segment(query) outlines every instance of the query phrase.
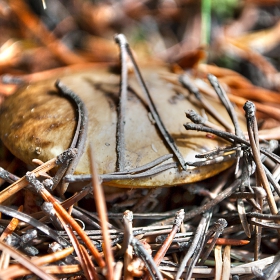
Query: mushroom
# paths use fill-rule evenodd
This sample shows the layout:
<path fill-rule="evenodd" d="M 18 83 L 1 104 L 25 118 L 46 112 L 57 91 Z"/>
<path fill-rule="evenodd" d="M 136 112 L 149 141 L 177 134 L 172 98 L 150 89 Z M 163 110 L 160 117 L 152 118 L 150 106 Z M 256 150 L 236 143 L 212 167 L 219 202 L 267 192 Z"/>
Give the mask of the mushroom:
<path fill-rule="evenodd" d="M 73 104 L 66 98 L 60 95 L 54 84 L 58 78 L 82 99 L 88 111 L 88 128 L 85 152 L 82 156 L 74 174 L 90 174 L 88 147 L 91 142 L 93 148 L 99 174 L 106 174 L 116 172 L 116 141 L 117 111 L 119 96 L 119 86 L 120 76 L 103 67 L 78 72 L 63 72 L 60 76 L 24 86 L 4 102 L 0 114 L 0 135 L 3 142 L 14 155 L 28 164 L 32 164 L 32 159 L 36 158 L 46 161 L 58 155 L 69 147 L 75 131 L 76 123 L 76 113 Z M 192 102 L 190 97 L 186 95 L 187 90 L 180 86 L 174 86 L 160 77 L 171 75 L 168 69 L 149 66 L 141 69 L 144 79 L 151 94 L 152 99 L 164 125 L 176 144 L 185 161 L 190 162 L 198 161 L 195 155 L 207 152 L 218 148 L 222 149 L 227 146 L 227 142 L 215 136 L 210 138 L 206 133 L 193 131 L 186 131 L 183 125 L 186 121 L 185 111 L 191 109 L 201 112 L 200 105 L 196 102 Z M 127 100 L 124 131 L 125 149 L 125 169 L 129 170 L 146 164 L 164 155 L 172 153 L 155 124 L 147 107 L 146 100 L 134 74 L 130 73 L 128 79 L 128 96 Z M 113 180 L 105 183 L 109 186 L 125 187 L 129 188 L 173 186 L 202 180 L 218 173 L 229 167 L 233 162 L 232 160 L 199 167 L 187 167 L 185 170 L 178 165 L 159 174 L 139 179 Z M 229 118 L 224 107 L 218 101 L 206 96 L 204 98 L 230 123 Z M 209 115 L 209 120 L 217 125 L 217 122 Z M 173 157 L 166 162 L 173 162 L 177 159 Z"/>

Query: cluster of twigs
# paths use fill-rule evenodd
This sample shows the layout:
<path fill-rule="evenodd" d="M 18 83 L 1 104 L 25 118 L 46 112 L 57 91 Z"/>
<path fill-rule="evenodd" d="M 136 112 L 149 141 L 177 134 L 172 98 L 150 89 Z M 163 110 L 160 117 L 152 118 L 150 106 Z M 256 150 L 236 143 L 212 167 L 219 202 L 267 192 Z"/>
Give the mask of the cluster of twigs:
<path fill-rule="evenodd" d="M 241 130 L 234 109 L 215 76 L 209 75 L 209 80 L 228 112 L 234 126 L 234 131 L 226 132 L 232 128 L 220 129 L 194 112 L 187 112 L 187 116 L 194 122 L 183 125 L 188 130 L 197 130 L 216 135 L 225 139 L 231 144 L 224 150 L 219 150 L 198 156 L 207 160 L 191 163 L 181 163 L 185 169 L 187 165 L 209 164 L 223 160 L 228 156 L 237 158 L 234 172 L 230 169 L 221 176 L 220 182 L 207 190 L 200 190 L 200 194 L 206 196 L 199 207 L 182 209 L 171 213 L 149 214 L 149 219 L 161 220 L 139 228 L 133 228 L 133 212 L 129 211 L 113 215 L 107 213 L 105 199 L 91 152 L 91 185 L 86 187 L 80 192 L 63 201 L 53 196 L 54 185 L 60 181 L 66 169 L 74 170 L 69 163 L 82 154 L 82 145 L 78 144 L 83 134 L 83 126 L 87 118 L 78 122 L 76 140 L 71 148 L 58 157 L 43 164 L 20 179 L 2 169 L 0 174 L 3 179 L 13 183 L 0 193 L 0 202 L 4 204 L 12 195 L 29 185 L 30 192 L 34 192 L 45 202 L 39 201 L 43 212 L 36 213 L 37 219 L 7 206 L 0 206 L 0 212 L 13 218 L 9 223 L 7 219 L 1 220 L 9 225 L 2 228 L 2 239 L 0 246 L 2 253 L 0 279 L 12 279 L 32 273 L 43 279 L 56 279 L 51 275 L 56 275 L 60 278 L 84 277 L 88 279 L 98 279 L 104 277 L 111 279 L 131 279 L 135 277 L 158 279 L 174 279 L 197 277 L 222 279 L 237 278 L 275 279 L 278 275 L 279 257 L 275 256 L 261 257 L 261 242 L 272 248 L 274 240 L 277 239 L 279 230 L 278 201 L 275 197 L 280 195 L 280 189 L 275 174 L 279 171 L 280 158 L 272 151 L 278 146 L 273 142 L 259 141 L 254 104 L 248 101 L 244 106 L 247 123 L 247 137 Z M 211 113 L 211 110 L 198 89 L 183 74 L 177 82 L 181 84 L 194 94 L 203 107 Z M 95 202 L 98 216 L 73 205 L 92 192 Z M 37 177 L 46 177 L 45 173 L 57 165 L 61 166 L 55 178 L 49 177 L 41 182 Z M 117 38 L 123 56 L 129 49 L 124 37 L 120 34 Z M 46 243 L 51 243 L 48 247 L 50 254 L 33 260 L 23 254 L 35 256 L 46 247 Z M 108 217 L 122 218 L 123 229 L 108 223 Z M 127 86 L 125 80 L 126 70 L 122 72 L 121 89 L 125 93 Z M 268 157 L 272 161 L 272 172 L 265 166 Z M 230 248 L 234 246 L 243 246 L 247 249 L 239 251 Z M 120 133 L 119 145 L 123 145 L 123 134 Z M 58 88 L 67 93 L 63 85 L 57 83 Z M 124 148 L 119 147 L 119 162 Z M 135 213 L 138 218 L 144 218 L 145 214 Z M 10 257 L 16 260 L 17 264 L 10 264 Z M 139 80 L 146 90 L 145 84 L 140 75 Z M 233 221 L 227 229 L 229 216 Z M 80 115 L 84 115 L 82 104 Z M 44 224 L 47 220 L 52 226 Z M 56 265 L 45 265 L 54 262 Z M 68 92 L 72 97 L 75 93 Z M 176 156 L 176 147 L 173 151 Z M 166 137 L 168 145 L 170 140 Z"/>

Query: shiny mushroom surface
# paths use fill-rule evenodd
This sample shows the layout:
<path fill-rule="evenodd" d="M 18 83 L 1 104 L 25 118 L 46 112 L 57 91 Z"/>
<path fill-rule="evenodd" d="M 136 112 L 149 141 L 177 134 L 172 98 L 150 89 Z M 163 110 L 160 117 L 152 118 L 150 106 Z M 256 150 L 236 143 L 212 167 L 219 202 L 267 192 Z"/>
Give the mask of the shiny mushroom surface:
<path fill-rule="evenodd" d="M 106 174 L 116 172 L 116 134 L 120 76 L 111 72 L 105 68 L 97 68 L 81 72 L 63 74 L 59 77 L 23 86 L 20 90 L 6 100 L 1 108 L 0 117 L 0 135 L 3 142 L 14 155 L 30 165 L 35 157 L 45 162 L 58 155 L 70 146 L 76 128 L 76 113 L 73 104 L 67 99 L 59 94 L 54 85 L 58 78 L 82 99 L 88 111 L 88 128 L 85 152 L 81 158 L 74 174 L 90 174 L 89 164 L 88 145 L 92 143 L 99 174 Z M 201 108 L 197 102 L 191 102 L 186 94 L 186 90 L 182 88 L 182 92 L 176 87 L 161 78 L 162 72 L 166 76 L 169 72 L 164 68 L 149 67 L 140 69 L 151 94 L 153 101 L 165 127 L 174 140 L 183 157 L 186 162 L 198 161 L 195 155 L 227 146 L 227 142 L 217 137 L 210 137 L 205 133 L 193 131 L 186 131 L 183 125 L 186 121 L 185 110 L 193 109 L 201 114 Z M 131 169 L 148 163 L 164 155 L 172 153 L 155 124 L 150 114 L 142 91 L 134 74 L 130 73 L 128 79 L 128 95 L 126 107 L 124 138 L 125 136 L 125 169 Z M 178 165 L 159 174 L 140 179 L 114 180 L 106 183 L 107 185 L 130 188 L 172 186 L 199 181 L 217 174 L 230 166 L 232 161 L 222 162 L 200 167 L 187 167 L 185 171 Z M 204 97 L 227 121 L 231 123 L 224 107 L 217 101 L 208 97 Z M 209 121 L 218 124 L 213 118 L 208 115 Z M 177 158 L 173 157 L 166 162 L 175 162 Z"/>

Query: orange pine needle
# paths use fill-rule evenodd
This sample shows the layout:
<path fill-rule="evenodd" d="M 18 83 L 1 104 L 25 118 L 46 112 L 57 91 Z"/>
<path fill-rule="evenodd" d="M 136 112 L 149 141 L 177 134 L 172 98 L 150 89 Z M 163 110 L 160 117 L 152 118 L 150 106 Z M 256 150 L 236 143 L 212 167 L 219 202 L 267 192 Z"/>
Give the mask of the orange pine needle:
<path fill-rule="evenodd" d="M 95 165 L 93 154 L 93 150 L 91 146 L 90 147 L 90 157 L 92 180 L 93 192 L 96 203 L 96 206 L 98 214 L 100 218 L 100 222 L 102 230 L 102 234 L 104 242 L 104 254 L 106 262 L 107 268 L 107 279 L 112 280 L 114 277 L 114 269 L 113 267 L 114 259 L 111 247 L 111 241 L 108 229 L 108 224 L 107 211 L 105 199 L 103 191 L 97 175 L 97 169 Z"/>
<path fill-rule="evenodd" d="M 218 238 L 215 244 L 218 245 L 226 245 L 237 246 L 241 246 L 249 244 L 251 242 L 248 240 L 242 240 L 232 239 L 222 238 Z M 211 243 L 213 239 L 209 239 L 207 243 L 208 244 L 210 244 Z"/>
<path fill-rule="evenodd" d="M 3 241 L 8 235 L 12 234 L 18 225 L 19 221 L 17 218 L 12 218 L 12 219 L 6 228 L 2 233 L 0 237 L 0 241 L 1 240 Z M 22 212 L 23 208 L 22 204 L 18 209 L 18 211 Z"/>
<path fill-rule="evenodd" d="M 72 246 L 63 250 L 40 257 L 38 257 L 31 259 L 32 263 L 38 266 L 42 266 L 47 264 L 50 263 L 55 262 L 66 257 L 71 254 L 74 250 Z M 20 264 L 13 264 L 15 265 L 11 265 L 6 269 L 1 271 L 1 276 L 8 278 L 17 278 L 26 275 L 30 273 L 30 270 L 24 267 Z M 64 268 L 64 266 L 60 266 L 60 268 Z M 45 270 L 44 266 L 42 269 Z M 79 265 L 79 270 L 81 269 Z"/>
<path fill-rule="evenodd" d="M 19 191 L 29 184 L 28 183 L 25 176 L 24 176 L 18 180 L 2 191 L 0 193 L 0 204 L 11 196 Z M 53 168 L 57 165 L 56 160 L 57 162 L 57 158 L 53 158 L 42 165 L 36 168 L 33 172 L 36 176 L 38 176 L 42 173 L 40 172 L 46 172 Z"/>
<path fill-rule="evenodd" d="M 12 247 L 6 244 L 2 241 L 0 239 L 0 250 L 8 254 L 13 258 L 23 265 L 25 267 L 35 274 L 41 278 L 45 280 L 53 280 L 57 279 L 57 278 L 50 275 L 45 272 L 39 267 L 33 263 L 33 262 L 20 252 Z M 0 273 L 0 279 L 5 280 L 11 279 L 11 277 L 10 276 L 6 277 L 3 276 L 4 269 Z"/>

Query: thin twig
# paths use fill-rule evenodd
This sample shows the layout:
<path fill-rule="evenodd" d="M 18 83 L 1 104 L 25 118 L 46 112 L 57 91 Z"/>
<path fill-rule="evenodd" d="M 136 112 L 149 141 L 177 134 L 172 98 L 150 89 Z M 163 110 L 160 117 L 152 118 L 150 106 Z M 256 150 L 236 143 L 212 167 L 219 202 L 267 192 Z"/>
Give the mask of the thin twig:
<path fill-rule="evenodd" d="M 134 237 L 131 241 L 131 244 L 133 247 L 136 255 L 140 257 L 146 265 L 146 267 L 149 271 L 152 278 L 154 280 L 158 279 L 159 280 L 163 280 L 163 278 L 151 255 L 147 252 L 141 243 L 135 238 Z M 154 274 L 153 272 L 154 270 Z"/>
<path fill-rule="evenodd" d="M 209 256 L 210 253 L 214 247 L 218 238 L 222 233 L 224 229 L 227 225 L 227 221 L 224 219 L 220 218 L 214 225 L 207 233 L 206 240 L 205 240 L 207 243 L 213 233 L 214 235 L 210 244 L 208 248 L 200 256 L 200 258 L 199 265 L 203 265 L 206 260 Z"/>
<path fill-rule="evenodd" d="M 185 278 L 186 280 L 190 280 L 192 276 L 192 274 L 196 264 L 197 264 L 202 251 L 204 249 L 206 242 L 206 241 L 209 237 L 211 234 L 206 234 L 202 235 L 198 245 L 195 249 L 192 257 L 186 270 L 186 274 Z M 205 229 L 202 229 L 206 231 L 207 231 L 208 227 L 209 227 L 213 212 L 213 209 L 211 209 L 211 210 L 203 214 L 203 218 L 204 216 L 206 218 L 205 223 Z M 204 203 L 204 202 L 205 201 L 201 202 Z"/>
<path fill-rule="evenodd" d="M 115 36 L 115 40 L 119 47 L 120 51 L 121 73 L 120 86 L 119 103 L 118 108 L 118 112 L 117 131 L 116 135 L 117 167 L 117 171 L 123 171 L 125 168 L 125 151 L 126 153 L 125 144 L 125 117 L 127 98 L 127 80 L 128 72 L 127 61 L 127 57 L 126 44 L 127 44 L 125 36 L 123 34 L 119 34 Z"/>
<path fill-rule="evenodd" d="M 240 137 L 244 137 L 243 133 L 240 127 L 236 113 L 227 95 L 222 87 L 218 81 L 217 77 L 211 74 L 209 74 L 208 77 L 208 79 L 215 90 L 220 100 L 225 107 L 231 119 L 235 129 L 235 134 Z"/>
<path fill-rule="evenodd" d="M 20 236 L 14 232 L 13 232 L 9 235 L 11 235 L 13 240 L 13 244 L 16 249 L 20 249 L 19 248 L 24 251 L 27 255 L 34 256 L 38 254 L 40 252 L 35 247 L 28 244 L 25 244 L 23 240 L 25 236 L 25 235 Z M 0 232 L 3 232 L 5 228 L 2 228 L 4 227 L 0 225 Z M 9 238 L 10 238 L 10 236 L 6 237 Z"/>
<path fill-rule="evenodd" d="M 241 144 L 243 144 L 249 147 L 250 147 L 250 143 L 247 141 L 231 133 L 213 129 L 207 127 L 202 125 L 199 125 L 191 123 L 185 123 L 184 126 L 186 130 L 194 130 L 201 131 L 214 134 L 230 142 L 236 141 L 237 142 Z M 280 157 L 275 154 L 268 151 L 264 149 L 260 148 L 260 152 L 264 154 L 274 161 L 278 163 L 280 163 Z"/>
<path fill-rule="evenodd" d="M 74 136 L 71 143 L 70 148 L 77 148 L 77 156 L 68 164 L 66 172 L 57 172 L 61 177 L 65 174 L 73 174 L 78 164 L 80 159 L 84 152 L 87 135 L 88 125 L 88 115 L 86 107 L 84 103 L 78 95 L 77 95 L 65 85 L 60 81 L 58 80 L 55 85 L 61 94 L 69 99 L 74 103 L 77 108 L 77 123 Z M 64 194 L 68 187 L 68 183 L 63 182 L 60 192 L 61 195 Z M 61 178 L 58 178 L 57 183 L 59 182 Z"/>
<path fill-rule="evenodd" d="M 105 267 L 105 263 L 103 259 L 98 251 L 90 239 L 84 232 L 79 225 L 68 213 L 51 195 L 44 187 L 43 184 L 38 181 L 35 176 L 32 172 L 27 172 L 26 177 L 26 178 L 30 184 L 31 183 L 35 188 L 37 192 L 41 195 L 44 200 L 53 203 L 54 207 L 59 214 L 78 234 L 85 243 L 88 248 L 96 260 L 100 267 Z"/>
<path fill-rule="evenodd" d="M 208 79 L 215 90 L 220 100 L 225 107 L 231 119 L 235 129 L 235 134 L 240 137 L 244 139 L 244 135 L 239 124 L 238 120 L 237 115 L 227 95 L 215 76 L 209 73 L 208 78 Z M 237 144 L 237 157 L 235 174 L 237 174 L 240 160 L 241 156 L 241 151 L 240 144 Z M 244 206 L 239 206 L 242 207 Z"/>
<path fill-rule="evenodd" d="M 57 278 L 50 275 L 45 272 L 39 267 L 31 261 L 25 256 L 21 253 L 19 252 L 15 249 L 10 246 L 9 246 L 2 241 L 0 239 L 0 250 L 12 255 L 10 256 L 16 260 L 33 273 L 37 275 L 39 277 L 45 280 L 53 280 L 57 279 Z M 10 277 L 6 277 L 6 278 L 2 276 L 3 271 L 1 272 L 0 273 L 0 277 L 2 280 L 6 280 L 10 279 Z"/>
<path fill-rule="evenodd" d="M 26 214 L 15 210 L 9 207 L 0 205 L 0 212 L 1 212 L 9 216 L 11 216 L 27 223 L 31 225 L 45 234 L 49 236 L 55 240 L 64 247 L 68 247 L 69 243 L 63 238 L 57 234 L 57 232 L 50 228 L 45 224 L 40 222 Z"/>
<path fill-rule="evenodd" d="M 145 83 L 135 59 L 131 50 L 128 43 L 126 43 L 126 47 L 127 53 L 131 60 L 134 68 L 135 70 L 135 74 L 140 85 L 146 97 L 149 109 L 154 120 L 164 140 L 171 149 L 177 158 L 182 168 L 184 169 L 186 168 L 184 159 L 175 142 L 171 135 L 169 134 L 164 125 L 158 113 L 151 96 L 149 91 Z"/>
<path fill-rule="evenodd" d="M 133 276 L 130 271 L 129 268 L 131 264 L 133 257 L 133 248 L 131 244 L 130 243 L 133 236 L 132 229 L 133 215 L 132 211 L 126 210 L 128 211 L 125 211 L 123 216 L 124 228 L 124 241 L 123 239 L 121 251 L 122 252 L 118 252 L 119 254 L 123 252 L 124 254 L 124 279 L 129 280 L 133 280 Z"/>
<path fill-rule="evenodd" d="M 89 274 L 90 280 L 98 280 L 98 276 L 97 273 L 96 268 L 95 268 L 90 256 L 89 255 L 87 251 L 84 246 L 80 244 L 80 248 L 83 255 L 83 259 L 84 259 L 87 270 Z"/>
<path fill-rule="evenodd" d="M 125 172 L 119 172 L 121 173 L 119 176 L 118 172 L 114 173 L 108 174 L 99 175 L 100 180 L 103 182 L 108 182 L 114 180 L 131 180 L 140 179 L 152 176 L 173 168 L 177 168 L 177 164 L 175 162 L 171 163 L 164 164 L 149 170 L 141 173 L 131 174 L 122 174 Z M 87 182 L 91 181 L 91 175 L 67 175 L 64 180 L 71 183 L 80 182 Z"/>
<path fill-rule="evenodd" d="M 197 100 L 199 100 L 204 109 L 208 111 L 219 123 L 229 131 L 232 131 L 232 127 L 225 121 L 211 105 L 207 102 L 205 100 L 202 96 L 198 88 L 192 83 L 191 82 L 189 78 L 186 74 L 184 74 L 179 77 L 179 82 L 192 93 L 193 93 Z"/>
<path fill-rule="evenodd" d="M 260 158 L 258 146 L 255 141 L 254 139 L 253 130 L 249 127 L 255 126 L 256 121 L 254 113 L 255 112 L 255 108 L 253 103 L 249 101 L 247 101 L 244 106 L 244 109 L 246 113 L 247 124 L 249 137 L 252 150 L 257 169 L 263 186 L 265 188 L 267 195 L 267 200 L 272 214 L 278 214 L 278 209 L 273 196 L 269 183 L 267 178 Z"/>
<path fill-rule="evenodd" d="M 38 257 L 31 261 L 35 264 L 33 265 L 42 266 L 52 262 L 55 262 L 66 257 L 71 254 L 74 250 L 73 247 L 69 247 L 60 251 L 39 257 Z M 1 273 L 5 279 L 9 277 L 12 278 L 17 278 L 25 275 L 31 272 L 20 264 L 14 264 L 9 266 L 6 270 L 2 270 Z"/>
<path fill-rule="evenodd" d="M 228 188 L 223 191 L 214 199 L 206 203 L 205 204 L 190 211 L 186 212 L 184 220 L 185 221 L 189 220 L 200 214 L 205 212 L 206 211 L 207 211 L 222 201 L 236 191 L 238 187 L 240 187 L 241 182 L 240 179 L 236 179 Z M 172 223 L 172 218 L 167 218 L 169 219 L 162 220 L 156 223 L 156 225 L 161 224 L 168 224 Z"/>
<path fill-rule="evenodd" d="M 96 164 L 94 160 L 93 151 L 91 144 L 90 146 L 90 167 L 91 171 L 92 179 L 93 192 L 96 204 L 97 211 L 100 218 L 100 222 L 101 226 L 104 245 L 104 251 L 105 259 L 107 267 L 107 279 L 112 280 L 113 280 L 114 267 L 113 269 L 113 267 L 114 259 L 111 247 L 111 241 L 110 236 L 108 230 L 108 226 L 107 209 L 103 190 L 99 181 L 98 176 Z"/>
<path fill-rule="evenodd" d="M 200 247 L 202 244 L 202 242 L 205 237 L 205 233 L 209 224 L 209 217 L 211 217 L 207 211 L 202 217 L 196 231 L 194 238 L 190 247 L 188 251 L 181 262 L 175 279 L 178 280 L 180 279 L 183 272 L 188 262 L 194 253 L 194 252 L 199 244 L 200 241 Z M 190 269 L 188 275 L 190 275 Z"/>
<path fill-rule="evenodd" d="M 0 240 L 2 240 L 3 241 L 6 237 L 7 239 L 7 236 L 13 233 L 18 225 L 19 221 L 20 220 L 16 218 L 12 218 L 12 219 L 9 223 L 5 230 L 1 233 Z M 18 208 L 18 212 L 22 212 L 23 210 L 23 206 L 21 206 Z"/>
<path fill-rule="evenodd" d="M 76 237 L 71 227 L 69 227 L 67 223 L 64 220 L 59 213 L 60 212 L 56 212 L 56 214 L 69 238 L 77 255 L 77 257 L 85 275 L 86 279 L 88 280 L 92 279 L 92 276 L 89 270 L 89 267 L 86 265 L 84 255 L 81 248 L 77 238 Z"/>
<path fill-rule="evenodd" d="M 33 171 L 36 177 L 42 175 L 40 174 L 48 171 L 58 165 L 60 165 L 65 162 L 71 160 L 75 157 L 77 153 L 77 149 L 69 149 L 64 152 L 55 158 L 52 159 L 46 162 L 35 169 Z M 7 199 L 12 195 L 24 188 L 24 187 L 28 185 L 28 183 L 26 179 L 26 176 L 23 176 L 23 177 L 2 191 L 0 193 L 0 204 Z"/>
<path fill-rule="evenodd" d="M 158 266 L 165 255 L 172 242 L 173 239 L 180 228 L 181 224 L 182 223 L 184 218 L 184 213 L 185 215 L 183 208 L 176 213 L 172 229 L 168 236 L 154 257 L 154 261 Z"/>
<path fill-rule="evenodd" d="M 223 130 L 222 128 L 215 124 L 210 122 L 207 118 L 200 116 L 195 110 L 191 109 L 190 109 L 185 112 L 187 118 L 188 118 L 193 122 L 197 124 L 201 124 L 206 126 L 212 128 Z"/>

